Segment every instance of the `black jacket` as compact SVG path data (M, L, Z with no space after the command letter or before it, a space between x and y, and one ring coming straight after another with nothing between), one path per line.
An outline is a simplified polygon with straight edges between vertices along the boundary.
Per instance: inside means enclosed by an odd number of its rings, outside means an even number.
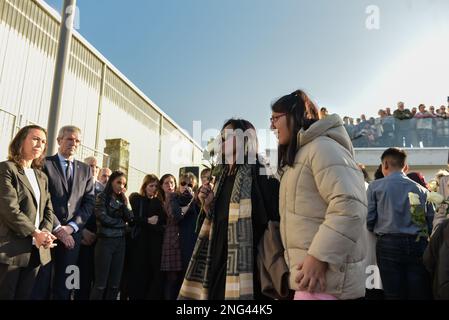
M172 215L178 223L181 249L182 265L183 270L186 270L190 261L198 236L197 231L197 221L200 210L200 204L195 200L192 201L192 196L187 194L180 194L176 193L170 197L170 209ZM181 207L185 207L189 207L184 213Z
M164 231L164 227L166 223L166 214L163 207L163 203L159 199L155 198L151 199L144 197L137 193L132 193L129 198L130 204L132 208L134 217L134 222L132 228L131 237L134 238L138 237L142 233L140 232L154 233L157 235L162 236ZM147 219L155 215L159 216L158 217L158 221L156 225L148 224Z
M97 196L95 206L95 213L97 221L97 237L113 238L125 236L126 223L133 223L133 213L122 201L114 199L113 197L108 197L102 192Z

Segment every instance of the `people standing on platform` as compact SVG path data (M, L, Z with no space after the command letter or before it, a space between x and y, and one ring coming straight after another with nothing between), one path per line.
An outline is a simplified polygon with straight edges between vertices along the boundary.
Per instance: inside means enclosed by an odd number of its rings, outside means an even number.
M90 300L117 300L120 284L125 256L125 231L127 223L133 224L133 213L129 206L129 202L126 193L126 175L120 171L115 171L112 174L104 190L97 196L95 204L95 214L97 221L97 243L95 249L95 281L91 293Z
M421 142L424 147L433 147L433 135L434 137L433 129L433 125L435 116L430 112L426 110L426 106L423 104L419 104L419 112L416 113L414 117L416 120L416 132L419 142Z
M216 175L216 181L213 190L209 184L200 187L198 197L200 201L204 218L179 296L180 299L214 300L235 299L269 299L262 294L258 267L256 262L257 254L257 247L265 231L270 220L279 221L278 198L279 182L275 179L266 175L263 164L259 162L257 136L253 125L248 121L241 119L231 119L226 121L221 131L221 148L219 157L221 161L215 169Z
M47 135L45 129L35 125L31 125L23 128L18 132L9 145L8 161L0 162L0 300L29 300L40 267L49 263L51 259L50 250L56 237L52 235L54 214L46 176L41 170L47 148Z
M279 141L278 154L278 167L281 178L279 198L280 228L287 263L290 270L289 285L291 289L296 291L295 300L318 300L357 299L365 296L365 263L367 202L363 175L354 159L354 152L352 144L339 116L334 114L319 120L316 106L303 91L299 90L281 98L272 105L272 128L276 133Z
M166 220L166 214L164 210L162 193L159 187L159 180L157 176L151 174L144 177L139 193L134 193L130 195L130 202L134 215L134 222L129 239L127 258L127 272L128 294L130 300L163 300L163 285L161 267L162 245Z
M75 155L81 143L81 129L71 125L60 128L57 139L59 145L57 154L47 157L44 166L44 172L48 175L50 193L55 215L55 228L53 232L61 243L54 250L54 277L52 277L51 265L41 268L31 298L41 300L50 298L49 292L51 279L54 278L51 297L56 300L69 300L75 287L67 287L67 278L71 275L67 273L68 266L77 266L82 234L85 225L94 210L95 199L94 192L94 181L90 167L86 164L75 159Z
M396 146L400 147L406 146L410 146L411 142L410 137L410 133L409 131L411 126L410 121L413 117L413 116L409 109L406 109L403 102L398 102L397 106L397 110L394 111L393 116L395 119L395 126Z

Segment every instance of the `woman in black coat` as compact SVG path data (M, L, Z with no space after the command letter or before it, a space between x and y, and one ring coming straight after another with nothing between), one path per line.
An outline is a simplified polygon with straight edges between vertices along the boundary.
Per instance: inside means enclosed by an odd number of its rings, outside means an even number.
M257 153L257 138L254 126L246 120L238 119L230 119L223 125L221 148L219 155L221 162L213 172L217 179L215 186L201 186L198 197L202 204L203 209L201 215L203 221L193 253L179 295L179 299L199 299L218 300L231 299L236 300L269 299L262 294L258 267L256 263L257 259L257 248L270 220L279 222L279 181L267 175L267 169L259 160Z
M131 233L128 256L128 295L131 300L141 300L145 299L156 300L160 300L163 298L162 285L162 274L160 269L161 261L163 234L166 221L166 215L163 208L163 202L159 188L159 179L154 175L147 175L144 179L139 193L134 193L130 195L130 201L134 214L134 224Z
M184 276L191 258L198 234L196 229L197 225L198 215L200 211L201 205L199 202L196 191L197 187L197 180L194 174L190 172L181 176L179 190L176 197L171 197L170 207L174 216L178 217L178 221L180 242L182 266L182 274Z

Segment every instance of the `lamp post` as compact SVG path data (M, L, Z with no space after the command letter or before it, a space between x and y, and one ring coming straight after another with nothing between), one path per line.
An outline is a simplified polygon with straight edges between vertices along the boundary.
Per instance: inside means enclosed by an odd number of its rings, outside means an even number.
M67 66L70 56L71 38L72 40L73 26L76 9L76 0L64 0L60 30L58 45L58 49L54 74L50 109L47 127L48 131L48 135L47 139L48 143L48 154L51 155L56 153L57 147L56 141L60 118L62 97L64 82L64 78Z

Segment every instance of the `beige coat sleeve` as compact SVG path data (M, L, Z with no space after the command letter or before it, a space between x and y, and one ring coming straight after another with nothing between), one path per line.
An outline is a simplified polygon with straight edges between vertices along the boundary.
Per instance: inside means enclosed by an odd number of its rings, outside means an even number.
M346 262L347 256L351 254L357 241L361 241L361 235L366 227L367 206L367 202L363 176L360 170L356 166L354 160L338 146L329 143L317 149L314 155L311 167L315 182L320 195L328 205L323 222L313 239L310 247L308 253L318 259L333 264L338 264Z

